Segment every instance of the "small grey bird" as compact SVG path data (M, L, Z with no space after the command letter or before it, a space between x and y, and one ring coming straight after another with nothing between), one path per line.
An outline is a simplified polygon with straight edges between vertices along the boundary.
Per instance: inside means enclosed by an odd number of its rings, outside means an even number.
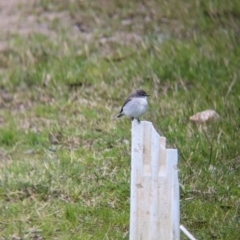
M149 95L143 90L137 90L135 91L129 95L122 107L120 112L118 116L117 114L117 118L120 118L124 116L131 118L131 120L137 119L138 123L140 123L140 122L139 118L145 114L148 108L148 105L147 98Z

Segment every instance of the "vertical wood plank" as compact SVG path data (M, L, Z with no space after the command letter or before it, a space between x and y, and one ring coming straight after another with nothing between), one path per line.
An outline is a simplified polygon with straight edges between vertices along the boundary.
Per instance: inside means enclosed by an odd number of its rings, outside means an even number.
M146 240L169 239L178 240L180 235L179 232L179 187L177 169L177 164L178 158L176 149L166 149L166 140L164 137L160 137L154 128L151 122L141 121L143 122L132 121L132 134L131 179L130 228L130 240Z

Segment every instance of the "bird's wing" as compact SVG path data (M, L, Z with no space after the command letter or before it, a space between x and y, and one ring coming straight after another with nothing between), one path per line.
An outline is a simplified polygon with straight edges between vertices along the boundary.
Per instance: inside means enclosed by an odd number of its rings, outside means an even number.
M120 115L122 112L124 107L128 102L132 100L132 98L133 97L129 96L124 103L120 111Z

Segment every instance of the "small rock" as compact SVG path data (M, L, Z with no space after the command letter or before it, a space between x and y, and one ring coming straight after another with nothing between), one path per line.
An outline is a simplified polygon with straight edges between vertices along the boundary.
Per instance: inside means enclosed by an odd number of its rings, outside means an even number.
M13 99L13 95L9 93L3 92L1 95L2 100L6 102L11 102Z
M204 110L206 111L199 112L189 118L192 122L194 122L198 124L206 123L219 120L220 118L220 117L216 111L214 110Z

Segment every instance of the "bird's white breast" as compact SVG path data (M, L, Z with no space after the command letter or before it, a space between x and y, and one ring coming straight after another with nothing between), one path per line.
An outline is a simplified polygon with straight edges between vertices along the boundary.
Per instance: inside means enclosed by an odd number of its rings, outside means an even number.
M131 117L138 118L140 117L147 111L148 107L147 97L137 97L139 98L134 98L126 104L123 108L123 112L126 116Z

